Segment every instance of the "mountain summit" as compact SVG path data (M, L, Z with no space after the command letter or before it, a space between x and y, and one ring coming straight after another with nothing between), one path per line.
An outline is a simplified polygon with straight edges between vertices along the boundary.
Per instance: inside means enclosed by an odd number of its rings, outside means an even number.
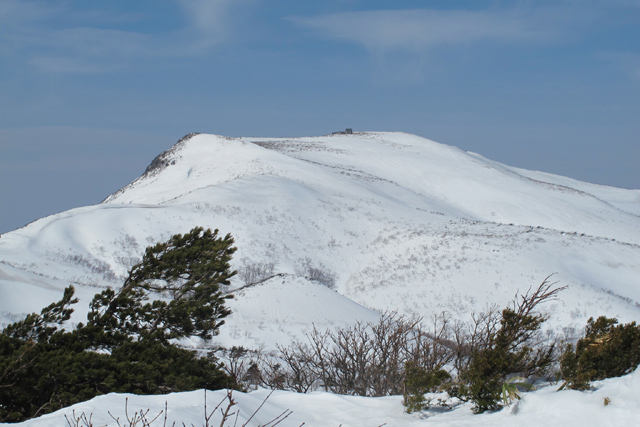
M198 225L234 235L238 249L233 266L240 271L231 287L242 288L232 306L236 313L228 322L230 332L219 339L247 345L264 344L256 332L242 332L242 328L264 327L277 331L291 311L301 326L306 322L300 304L317 307L308 322L328 326L375 318L378 312L389 310L426 317L445 311L455 318L465 318L494 304L502 305L552 274L559 284L568 286L560 300L549 306L552 327L579 327L591 316L606 315L625 321L640 320L640 190L626 190L586 183L555 175L510 167L462 150L404 133L356 132L304 138L235 138L191 133L154 160L141 177L98 204L44 218L0 238L0 311L4 323L56 300L68 283L75 284L84 303L101 287L120 285L128 269L140 259L145 247ZM318 284L332 288L332 292L318 291ZM296 290L288 300L287 285Z

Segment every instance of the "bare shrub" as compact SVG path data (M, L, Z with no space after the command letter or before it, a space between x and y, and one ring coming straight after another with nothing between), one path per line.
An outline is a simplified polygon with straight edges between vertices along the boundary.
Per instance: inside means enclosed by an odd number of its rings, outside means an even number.
M112 270L110 264L89 255L85 258L82 254L70 255L60 255L60 259L64 262L82 267L93 275L101 275L106 281L114 281L119 278Z
M464 323L459 321L455 322L452 328L454 341L453 346L454 351L453 364L456 372L459 373L466 371L470 362L472 354L480 349L488 348L500 325L500 310L495 305L488 308L486 312L476 313L472 313L470 323Z
M279 347L279 353L265 365L263 371L268 373L265 378L265 386L304 392L320 388L333 393L366 396L382 396L404 393L405 367L407 361L437 370L453 359L454 352L451 348L447 316L434 317L433 330L425 331L420 324L419 319L410 319L394 314L384 314L378 323L358 323L352 327L322 332L315 328L307 336L307 342L296 341L287 347Z
M230 375L238 385L239 383L246 388L254 390L262 383L260 373L256 374L256 367L263 358L262 352L258 350L251 350L244 347L233 346L230 350L222 348L216 351L216 356L222 363L222 367L226 373Z
M258 283L267 279L274 275L275 263L273 262L263 262L250 263L245 259L244 265L238 270L238 275L241 279L247 285Z
M404 395L407 411L420 410L435 404L448 405L442 401L424 398L425 393L445 389L453 396L464 400L472 400L482 410L483 390L475 390L480 386L503 386L510 376L516 375L531 380L550 374L557 359L557 337L539 329L548 316L535 313L541 303L554 300L564 287L555 288L548 276L541 285L515 297L511 305L501 310L496 305L479 314L473 314L470 323L455 322L445 313L433 316L430 320L400 316L394 313L385 313L377 323L357 323L351 327L322 331L314 327L302 342L297 340L287 346L278 346L278 352L251 361L247 373L237 377L245 385L249 379L255 385L304 393L319 389L338 394L367 396ZM491 408L495 405L487 400ZM304 263L310 265L308 258Z
M320 389L337 394L368 396L372 397L403 394L408 410L419 410L439 402L424 398L425 393L445 389L453 396L479 403L474 387L486 380L501 386L509 375L517 375L531 380L550 373L557 354L554 336L539 329L548 316L534 313L539 304L555 299L562 288L555 288L548 276L540 286L515 297L511 305L501 310L495 305L480 314L473 314L469 323L455 322L445 313L434 316L428 321L418 318L408 318L394 314L385 313L377 323L358 323L348 328L321 331L314 327L304 341L295 341L287 347L278 347L279 353L266 357L254 365L262 385L266 387L304 392ZM490 360L497 371L484 372L481 368L484 359Z
M321 263L314 265L309 257L304 257L306 258L298 260L301 266L295 270L297 274L304 276L311 280L316 281L330 288L335 288L335 281L336 277L334 273L330 272L323 263Z

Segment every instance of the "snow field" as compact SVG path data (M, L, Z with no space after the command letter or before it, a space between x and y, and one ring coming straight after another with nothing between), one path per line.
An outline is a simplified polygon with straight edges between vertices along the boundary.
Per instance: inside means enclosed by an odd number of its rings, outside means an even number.
M278 426L285 427L297 427L303 424L312 427L336 427L417 426L429 425L438 427L467 426L487 427L512 426L527 427L552 426L575 427L636 426L640 417L640 369L631 374L594 383L595 391L558 390L558 384L545 386L535 391L524 393L522 399L495 413L473 414L469 402L450 409L434 408L421 413L405 414L401 395L376 398L336 395L323 392L304 394L276 390L269 396L270 391L263 389L248 393L233 392L233 397L237 404L234 409L239 412L237 425L243 425L264 401L263 406L248 425L253 426L263 425L284 413L293 412ZM168 424L205 426L204 412L205 390L196 391L156 396L139 396L128 394L107 394L38 418L15 424L0 424L21 427L43 427L68 425L64 415L72 419L74 412L77 418L83 413L91 418L94 426L118 426L109 412L122 423L126 418L126 407L130 417L140 411L147 411L151 419L167 407ZM206 392L207 410L212 411L218 403L225 399L226 394L224 390ZM222 419L220 413L216 412L208 425L219 425ZM164 412L158 420L154 425L163 426ZM236 418L232 418L224 426L233 426ZM609 402L605 406L605 397Z

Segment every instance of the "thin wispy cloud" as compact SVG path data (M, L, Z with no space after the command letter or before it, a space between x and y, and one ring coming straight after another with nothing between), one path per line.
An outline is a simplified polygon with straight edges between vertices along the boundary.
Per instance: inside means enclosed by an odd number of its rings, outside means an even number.
M489 10L483 11L418 9L408 10L381 10L339 13L309 17L291 17L290 20L320 37L358 44L373 52L384 52L398 50L421 52L440 47L481 42L514 43L545 43L571 38L573 28L590 18L584 13L574 15L561 9L547 10L528 10L515 8L507 10Z
M34 51L29 62L42 71L57 72L83 73L106 72L119 68L136 56L148 54L152 41L148 35L137 32L87 27L79 27L66 29L46 31L46 37L41 39L43 32L35 31L24 38Z
M115 25L143 17L119 14L100 10L78 11L68 9L63 2L21 2L14 0L4 0L0 5L0 55L14 55L25 59L27 63L44 72L69 73L93 73L109 71L125 67L140 58L177 57L203 54L226 40L233 28L232 9L246 1L218 0L174 0L175 4L184 16L183 27L175 30L150 33L120 29ZM146 19L153 19L152 10Z
M190 24L188 30L196 33L197 39L197 43L191 50L205 49L222 42L229 33L230 21L230 13L232 6L239 2L235 0L176 0L184 12Z
M14 0L3 0L0 4L0 24L2 24L2 28L6 28L14 26L18 26L25 23L32 22L45 18L50 14L59 9L48 3L37 3Z
M581 8L566 4L542 7L534 7L529 4L502 8L493 8L482 10L445 10L423 9L397 10L371 10L337 13L313 16L296 16L287 18L314 37L362 47L369 53L373 66L371 70L373 82L377 85L411 84L425 81L430 71L447 67L447 62L440 59L445 51L448 59L467 48L482 49L489 47L516 47L532 48L566 44L578 40L597 18L596 9L589 7Z

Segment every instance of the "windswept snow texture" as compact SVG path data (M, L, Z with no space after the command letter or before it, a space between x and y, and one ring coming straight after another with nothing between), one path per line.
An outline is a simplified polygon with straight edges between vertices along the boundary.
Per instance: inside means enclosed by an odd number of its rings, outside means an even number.
M558 285L568 286L558 300L544 307L550 312L549 328L581 328L590 316L609 315L623 322L640 321L640 190L626 190L585 183L559 176L513 168L467 152L406 133L364 133L301 138L233 138L192 133L154 161L143 176L99 204L47 217L0 237L0 313L3 324L58 298L66 285L74 283L82 300L75 321L82 320L89 298L102 288L120 286L130 267L140 260L144 247L200 225L234 235L238 249L232 266L237 269L273 262L273 273L289 275L237 292L233 315L218 338L223 343L270 347L278 340L301 335L313 325L320 328L368 321L386 310L426 317L445 311L462 320L494 303L502 306L552 274ZM335 279L334 290L312 291L302 277L311 276L310 267ZM245 285L238 274L231 290Z
M626 376L596 382L594 391L585 392L570 390L557 391L558 385L551 385L523 395L522 399L498 412L473 415L470 402L449 410L438 408L411 414L403 413L402 396L394 396L374 398L336 395L322 392L303 394L276 390L270 397L268 390L260 390L246 394L234 391L233 397L238 403L233 409L239 412L237 425L234 415L224 426L244 425L264 401L263 406L249 422L248 426L264 425L282 414L288 416L278 425L282 427L297 427L302 425L312 427L342 426L346 427L409 426L455 426L484 427L508 426L529 427L550 426L576 427L595 426L636 426L640 417L640 402L637 397L640 392L640 370ZM11 426L38 427L68 425L65 416L70 420L85 415L96 426L120 426L111 416L123 422L128 418L124 403L128 401L128 416L147 411L149 420L160 413L157 425L163 425L165 405L168 409L166 425L205 426L204 412L205 392L202 390L161 396L141 396L121 394L109 394L21 423ZM219 402L224 401L222 407L226 409L225 390L206 393L207 408L210 413ZM216 411L207 425L219 425L222 419L220 411Z

